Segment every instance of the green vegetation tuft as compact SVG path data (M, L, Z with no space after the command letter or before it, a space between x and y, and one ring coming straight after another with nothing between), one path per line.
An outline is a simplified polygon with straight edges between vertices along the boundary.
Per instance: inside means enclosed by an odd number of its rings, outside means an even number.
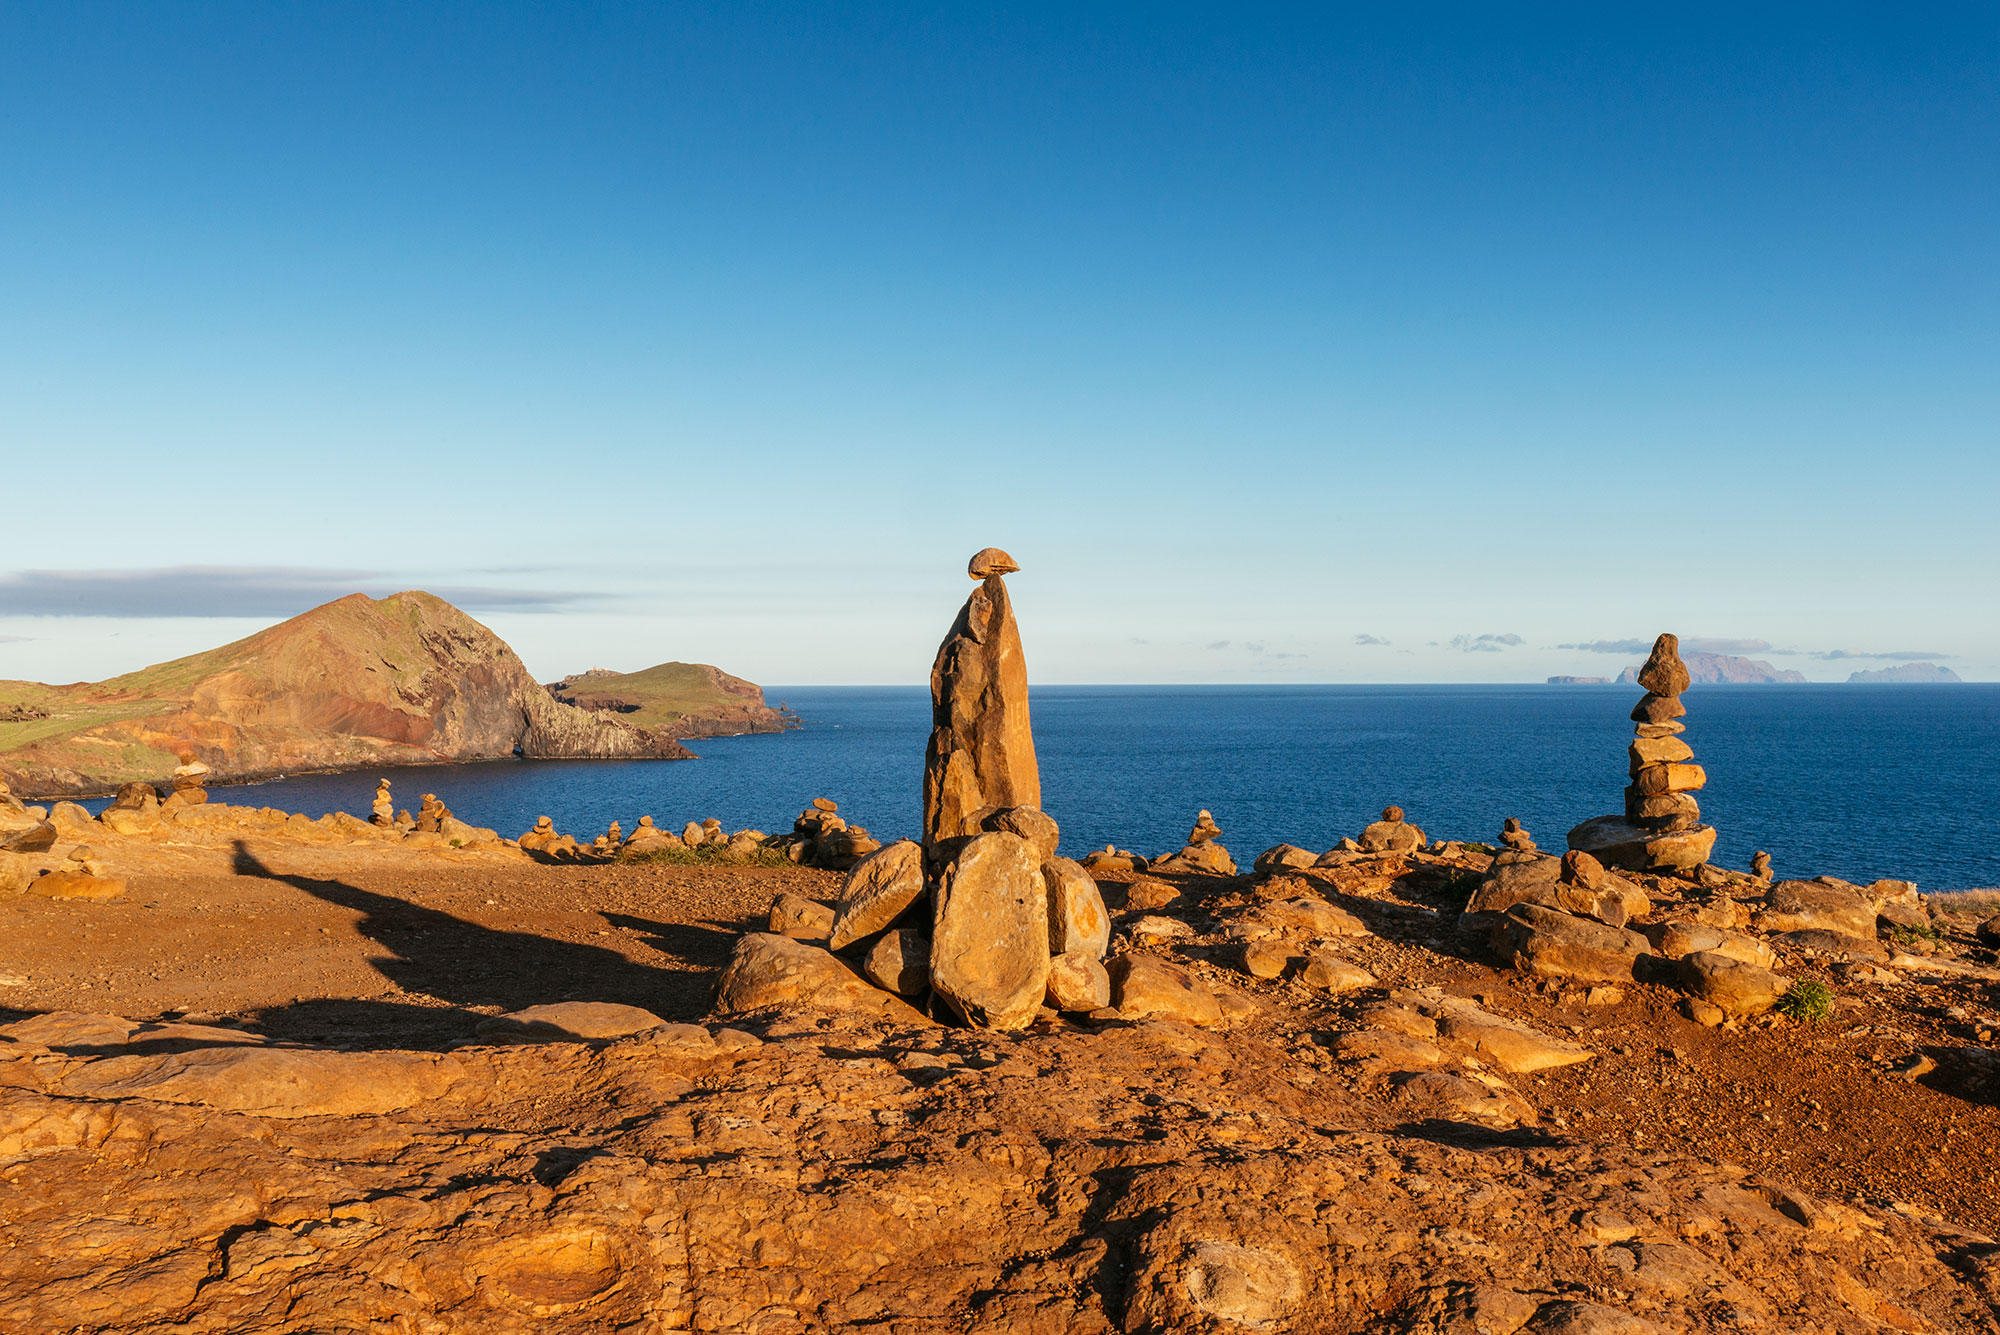
M1834 993L1825 982L1815 979L1797 981L1776 1004L1776 1010L1795 1022L1813 1024L1829 1019L1833 1011Z
M1451 872L1439 886L1438 894L1439 898L1463 905L1485 878L1484 874L1471 869L1461 868Z
M1934 927L1927 924L1913 926L1893 925L1890 930L1890 939L1899 946L1909 947L1921 942L1937 943L1943 940L1942 934Z
M772 848L759 848L746 855L732 853L723 844L705 844L697 848L676 847L672 846L646 850L621 852L617 860L620 864L643 865L699 866L753 866L776 867L792 865L790 858L781 850Z

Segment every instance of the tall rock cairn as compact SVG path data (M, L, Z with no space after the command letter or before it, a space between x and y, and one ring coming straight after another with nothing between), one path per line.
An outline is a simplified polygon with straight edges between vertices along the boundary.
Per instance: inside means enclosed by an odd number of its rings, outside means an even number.
M1706 861L1716 839L1716 830L1702 823L1700 809L1693 794L1705 785L1705 771L1693 761L1693 751L1681 737L1686 709L1680 698L1690 683L1690 675L1679 655L1676 635L1660 634L1636 680L1647 692L1631 713L1636 735L1628 750L1630 784L1626 787L1624 815L1598 817L1569 831L1569 847L1592 854L1604 863L1629 870L1666 873L1688 872Z
M972 557L967 573L980 584L967 600L937 654L931 676L933 727L927 750L923 786L923 835L927 849L942 840L976 833L986 817L1003 808L1040 807L1040 785L1029 715L1027 677L1020 637L1003 576L1020 568L1006 552L990 547Z

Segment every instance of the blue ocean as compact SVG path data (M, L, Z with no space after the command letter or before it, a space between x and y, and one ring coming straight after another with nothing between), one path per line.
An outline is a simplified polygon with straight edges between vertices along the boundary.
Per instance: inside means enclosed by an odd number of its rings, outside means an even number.
M1199 808L1211 810L1240 862L1281 841L1324 850L1396 803L1434 838L1493 839L1505 817L1519 816L1545 848L1562 849L1566 830L1588 817L1621 810L1634 688L1524 685L1426 686L1040 687L1031 694L1046 809L1059 820L1070 855L1111 843L1150 855L1178 848ZM1779 876L1908 877L1928 891L2000 886L2000 684L1708 686L1689 691L1686 739L1710 777L1699 801L1719 833L1715 861L1745 869L1754 849L1769 850ZM924 688L770 688L804 720L799 732L696 741L701 760L682 762L508 762L390 771L399 806L414 810L420 793L435 790L462 819L517 835L545 813L563 830L586 838L647 813L669 828L713 815L726 826L782 831L813 797L834 798L845 817L885 839L916 833L930 705ZM215 793L219 799L317 813L338 809L366 816L377 772L296 777Z

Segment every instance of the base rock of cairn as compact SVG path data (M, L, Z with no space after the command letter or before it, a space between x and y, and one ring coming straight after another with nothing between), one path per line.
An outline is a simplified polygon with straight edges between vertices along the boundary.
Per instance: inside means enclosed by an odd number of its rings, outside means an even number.
M1705 771L1693 761L1693 750L1679 737L1686 726L1679 721L1687 712L1679 698L1690 683L1689 673L1679 656L1677 636L1661 634L1637 680L1648 691L1632 712L1636 735L1628 750L1630 778L1623 815L1604 815L1582 823L1568 833L1569 848L1591 854L1605 864L1627 870L1671 874L1686 873L1707 862L1718 832L1702 822L1694 793L1705 785Z

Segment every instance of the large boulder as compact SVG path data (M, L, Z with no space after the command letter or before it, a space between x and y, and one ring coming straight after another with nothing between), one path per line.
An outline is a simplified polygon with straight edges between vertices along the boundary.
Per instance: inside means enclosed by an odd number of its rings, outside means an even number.
M1009 807L995 811L981 822L983 829L1017 834L1035 847L1040 857L1046 861L1056 856L1060 840L1060 829L1054 819L1036 807Z
M930 938L919 930L905 928L885 933L870 950L862 967L868 979L886 991L905 997L919 996L929 988Z
M923 789L923 841L927 847L942 839L974 834L985 817L1004 807L1040 807L1039 775L1030 722L1027 678L1020 638L1003 577L1007 570L1018 568L1011 559L974 560L985 572L938 651L931 676L933 728L927 749Z
M1528 1025L1493 1014L1473 1004L1453 1000L1443 1005L1437 1021L1441 1036L1469 1047L1510 1073L1525 1073L1590 1061L1595 1055L1589 1048L1551 1036Z
M1753 936L1708 924L1676 920L1647 927L1644 932L1658 954L1668 959L1679 960L1696 953L1712 953L1767 968L1775 963L1775 954L1766 943Z
M1377 980L1371 973L1325 949L1317 949L1309 952L1299 974L1299 980L1313 989L1334 994L1340 994L1374 986Z
M774 898L769 915L770 932L801 940L826 942L835 925L837 915L831 907L792 892L781 892Z
M1638 933L1533 904L1519 904L1507 910L1493 925L1492 940L1494 950L1517 969L1535 976L1572 979L1582 982L1633 982L1636 959L1651 954L1650 944Z
M1186 970L1147 954L1126 954L1111 962L1109 969L1114 1004L1125 1019L1158 1018L1179 1020L1210 1027L1223 1024L1223 1009L1211 989Z
M1256 858L1253 865L1255 871L1261 874L1314 867L1318 860L1318 855L1294 845L1281 844L1268 849Z
M1472 893L1465 908L1466 913L1500 913L1520 903L1535 904L1585 916L1619 927L1651 910L1650 899L1637 884L1600 868L1580 876L1565 872L1565 859L1542 857L1531 861L1499 864Z
M1057 858L1044 862L1041 871L1047 889L1050 952L1057 955L1074 952L1089 954L1093 959L1101 959L1109 948L1110 918L1097 883L1081 865L1068 859Z
M26 890L37 874L37 865L24 855L0 851L0 895L14 894Z
M1686 872L1706 862L1718 836L1713 826L1699 825L1679 831L1657 831L1636 824L1621 815L1606 815L1582 823L1568 833L1569 848L1590 853L1607 866L1633 871Z
M935 994L970 1024L997 1029L1021 1029L1032 1023L1045 995L1049 955L1048 895L1037 850L1019 835L993 831L968 840L945 872L935 896L933 915L931 982Z
M0 833L0 852L25 853L45 852L54 846L59 832L51 822L37 819L30 823L17 825L6 833Z
M1729 1015L1741 1017L1761 1014L1770 1010L1789 988L1790 980L1765 967L1713 952L1699 951L1681 958L1676 965L1677 979L1683 990L1696 999L1718 1007Z
M1755 921L1759 930L1778 933L1813 930L1833 932L1872 941L1876 933L1877 908L1857 889L1843 885L1790 880L1778 882L1766 895L1764 908Z
M642 1008L617 1003L572 1001L538 1005L482 1020L475 1027L476 1036L488 1042L512 1044L517 1043L595 1041L609 1040L657 1029L667 1024L661 1017Z
M1109 972L1097 956L1084 951L1055 956L1049 964L1046 1004L1060 1012L1090 1012L1110 1006L1112 993Z
M54 900L111 900L120 898L126 893L127 883L121 878L101 877L80 870L63 869L50 872L32 881L27 888L34 894Z
M925 888L922 849L915 841L904 839L889 844L857 863L846 875L831 930L830 946L837 950L891 928L922 896Z
M860 1012L886 1019L921 1021L917 1012L866 982L840 959L822 948L775 934L752 933L740 938L716 988L715 1012L726 1016L764 1010L824 1010Z

